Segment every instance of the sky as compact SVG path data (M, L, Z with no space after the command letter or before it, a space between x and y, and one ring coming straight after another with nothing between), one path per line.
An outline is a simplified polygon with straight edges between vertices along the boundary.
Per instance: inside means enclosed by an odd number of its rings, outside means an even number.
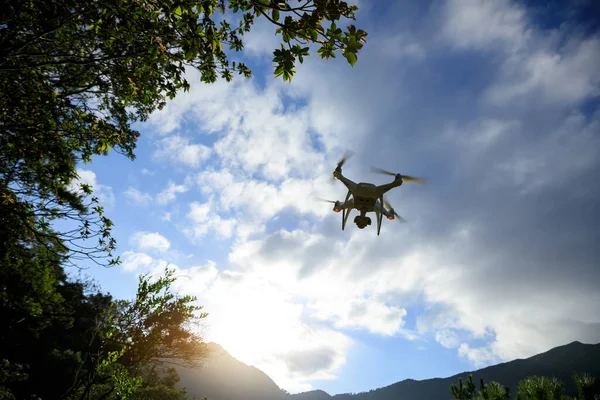
M408 378L421 379L446 376L542 352L573 341L600 343L599 187L600 157L600 36L596 17L600 11L594 0L551 1L465 0L370 2L359 0L356 25L370 33L356 65L351 68L342 57L321 61L314 49L289 84L273 77L272 52L278 45L273 26L259 22L245 39L246 51L238 56L253 68L254 78L202 85L194 71L188 71L192 91L181 94L137 127L142 134L133 162L115 153L80 166L80 179L93 185L113 222L122 265L111 268L93 267L85 271L116 298L132 298L139 273L162 271L168 263L180 277L175 285L180 294L194 294L207 313L202 331L206 340L217 342L238 359L259 368L290 393L322 388L331 394L366 391ZM382 184L393 178L369 172L371 166L428 178L427 185L406 184L388 193L388 200L407 222L384 220L379 237L374 224L360 231L350 220L345 230L330 204L314 201L315 197L344 200L344 185L330 180L335 165L346 149L356 152L342 170L349 179Z

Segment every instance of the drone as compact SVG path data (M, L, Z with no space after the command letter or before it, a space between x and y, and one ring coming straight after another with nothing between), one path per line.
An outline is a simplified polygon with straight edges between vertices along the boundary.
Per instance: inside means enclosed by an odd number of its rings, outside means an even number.
M322 199L319 200L334 204L333 211L337 213L342 212L342 230L344 230L349 216L352 210L355 209L361 214L354 217L354 222L359 229L363 229L367 226L371 225L371 218L366 214L373 211L376 215L377 223L377 235L380 235L381 226L384 215L389 220L405 221L393 208L385 198L384 194L394 188L401 186L404 182L419 183L426 183L425 179L388 171L377 167L371 167L371 172L394 176L394 180L392 182L380 185L364 182L356 183L342 175L342 167L345 163L355 152L348 151L338 163L333 173L333 180L337 179L345 185L348 191L344 202Z

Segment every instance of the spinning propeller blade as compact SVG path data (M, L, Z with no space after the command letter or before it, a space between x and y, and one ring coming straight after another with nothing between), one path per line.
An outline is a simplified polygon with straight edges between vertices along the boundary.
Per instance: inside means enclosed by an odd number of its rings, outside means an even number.
M319 201L326 202L334 204L336 203L336 201L325 199L318 197L314 198Z
M397 174L377 167L372 166L371 169L372 172L377 173L384 174L392 176L394 176Z
M384 206L388 211L392 212L395 217L395 218L399 220L399 222L406 222L406 220L399 215L394 209L384 196L383 198Z
M349 158L353 156L355 154L353 151L349 150L347 150L344 154L342 158L340 160L337 165L337 168L341 168Z
M341 169L341 168L349 158L353 156L355 153L351 150L347 150L344 154L342 158L338 161L336 168L336 170ZM334 181L335 183L335 178L333 176L330 178L330 182L332 185Z
M415 177L407 175L402 175L402 180L405 182L409 182L423 184L427 182L427 181L425 178Z
M424 178L415 177L407 175L404 175L400 174L404 182L420 183L421 184L426 183L426 179ZM376 167L372 166L371 169L372 172L382 174L393 176L395 176L398 174Z

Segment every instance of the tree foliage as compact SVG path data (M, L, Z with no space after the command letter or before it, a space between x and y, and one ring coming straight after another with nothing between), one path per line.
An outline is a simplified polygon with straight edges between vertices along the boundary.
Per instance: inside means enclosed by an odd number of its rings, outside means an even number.
M105 315L106 319L102 327L102 351L92 354L95 367L79 377L76 391L72 391L70 398L136 399L149 398L185 399L185 391L177 390L175 386L179 379L174 369L164 367L170 362L183 365L193 366L207 354L206 347L198 333L193 330L194 323L206 317L206 313L199 312L203 307L191 305L196 299L189 296L180 297L171 292L171 286L174 281L174 270L166 269L164 275L153 281L149 275L140 276L137 294L135 300L122 300L114 302Z
M168 363L193 367L198 360L205 356L207 350L198 333L194 331L194 323L206 317L206 313L202 312L202 307L191 304L197 299L191 296L180 297L171 292L171 285L175 281L174 270L166 269L165 275L152 282L150 274L140 276L137 294L135 300L131 301L122 300L115 303L116 307L113 314L115 331L111 334L110 341L127 349L122 356L122 363L130 368L135 368Z
M272 24L283 45L273 51L274 75L291 83L297 61L302 63L314 44L320 57L328 60L340 53L353 66L368 34L345 21L355 20L356 7L339 0L309 0L297 3L283 0L50 0L46 1L7 1L0 9L0 195L0 331L0 341L11 344L0 349L0 395L22 399L45 398L138 398L143 391L145 398L179 398L171 371L159 379L149 370L167 362L188 363L203 355L202 341L190 324L205 316L190 297L179 297L171 293L172 271L154 282L147 276L141 277L135 301L116 301L85 283L67 280L65 265L81 266L84 259L110 266L119 263L111 222L89 183L82 181L76 166L113 151L132 159L140 133L131 127L137 121L144 121L181 90L190 90L185 70L196 69L202 82L231 81L235 74L250 78L252 71L234 55L244 49L243 37L259 18Z
M472 380L472 376L470 374L467 379L466 384L463 384L462 378L459 377L458 385L451 384L451 392L455 399L460 400L468 400L472 399L476 389L474 384Z
M505 387L497 382L484 383L483 379L480 379L480 385L478 391L472 379L472 375L468 375L465 385L462 381L462 378L459 377L458 385L451 384L451 392L453 397L458 400L510 400L509 389Z
M589 374L574 373L573 378L578 394L574 397L566 396L563 384L559 379L540 376L531 376L520 381L517 387L516 400L600 400L600 386L594 377ZM508 400L511 398L509 388L505 387L497 382L484 383L483 379L480 379L480 387L478 391L473 383L471 374L467 379L466 385L462 383L462 378L459 378L458 385L452 384L450 388L451 393L454 399L459 400Z
M561 400L565 399L564 389L562 384L558 379L545 377L532 376L525 379L519 383L517 390L517 400Z
M574 380L577 391L577 400L600 400L600 381L593 376L587 373L581 374L575 374L573 378Z
M103 312L110 306L111 297L93 291L91 286L82 282L73 282L68 280L61 263L64 256L60 254L60 249L49 250L44 244L29 246L7 239L3 241L3 257L0 261L0 317L3 322L0 327L0 339L4 345L0 347L0 360L4 360L3 371L11 371L10 378L2 383L17 398L28 399L35 395L44 398L59 398L72 384L77 373L91 368L88 356L100 349L101 337L98 333Z
M220 78L230 81L235 74L250 77L252 71L243 63L231 58L244 49L243 35L250 31L257 18L271 21L283 43L274 52L275 75L291 82L295 64L308 56L311 43L317 45L319 57L328 59L340 52L353 66L368 33L350 24L343 30L336 25L354 19L357 7L338 0L310 0L298 3L281 0L98 0L50 0L41 2L25 1L7 1L0 11L0 199L0 215L11 215L3 224L10 223L11 234L27 241L50 239L73 256L80 256L111 265L119 261L113 255L116 244L111 235L112 223L95 197L91 197L92 188L85 185L76 193L68 187L78 178L76 164L90 162L94 155L106 155L112 149L132 159L139 133L130 127L134 121L145 121L153 110L162 108L180 90L189 90L190 85L185 76L186 67L198 70L202 81L210 84ZM57 232L49 228L57 221L72 221L70 228Z
M200 336L193 329L193 325L206 316L198 306L191 305L195 298L187 296L180 297L170 292L174 279L172 270L166 270L165 275L151 282L149 276L140 277L138 293L135 299L113 301L111 297L93 289L92 285L67 280L61 269L55 268L55 275L48 274L52 269L35 268L36 262L49 263L48 258L39 257L26 271L33 273L31 280L22 281L25 274L15 274L16 269L28 267L23 260L13 268L0 270L3 296L0 303L0 313L6 323L0 327L0 340L6 345L0 347L0 393L4 398L31 399L39 397L43 399L129 399L150 398L183 399L185 393L175 388L178 378L174 370L165 369L166 362L170 360L190 366L205 356L206 348ZM6 295L8 285L21 286L27 296L15 291L12 297ZM20 296L26 301L18 302Z

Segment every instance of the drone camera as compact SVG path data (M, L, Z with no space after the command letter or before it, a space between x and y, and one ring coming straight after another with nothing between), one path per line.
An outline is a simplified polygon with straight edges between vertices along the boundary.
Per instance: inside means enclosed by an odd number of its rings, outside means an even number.
M359 229L364 229L366 226L371 225L371 220L369 217L365 217L357 216L354 219L354 223L356 224Z

